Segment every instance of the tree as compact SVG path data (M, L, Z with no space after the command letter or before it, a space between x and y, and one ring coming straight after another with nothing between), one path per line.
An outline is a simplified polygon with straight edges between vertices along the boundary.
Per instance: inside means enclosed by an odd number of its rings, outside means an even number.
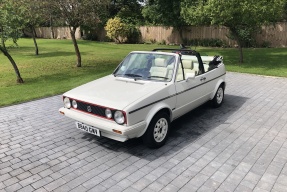
M109 6L109 16L110 18L119 17L123 22L127 24L140 25L144 23L144 19L142 13L142 7L141 3L144 1L140 0L111 0L111 2Z
M286 21L287 19L287 0L285 0L284 11L283 19Z
M35 48L35 55L37 55L39 54L39 50L38 45L36 39L36 33L35 28L37 27L47 19L46 12L44 11L45 3L44 1L32 0L14 0L17 5L23 7L24 11L22 13L24 14L20 17L22 17L24 22L24 27L25 29L29 29L32 35L33 40Z
M197 25L219 25L224 26L229 28L230 32L230 38L234 39L237 42L240 54L239 62L243 64L243 51L244 43L251 38L260 31L262 25L271 22L277 21L279 17L283 16L283 10L284 0L259 0L255 1L245 0L230 0L226 1L218 0L185 0L182 4L182 15L186 22L190 24Z
M182 40L182 27L186 25L186 23L181 14L181 4L182 0L147 0L143 9L142 13L147 22L154 25L158 25L171 26L178 30L181 38Z
M24 83L19 70L16 63L12 57L9 53L5 43L8 39L12 39L14 43L17 43L17 40L20 34L19 32L22 27L23 20L20 16L22 11L21 7L19 7L15 6L14 2L9 0L0 0L0 33L1 39L0 50L9 60L13 67L17 77L17 83Z
M50 5L55 9L53 10L59 11L59 16L63 18L68 26L69 26L72 39L76 54L77 58L77 62L76 66L80 68L82 64L81 61L81 56L78 45L76 39L75 33L77 28L88 23L92 23L92 22L96 23L101 21L100 19L103 14L104 14L106 9L109 2L109 0L53 0L49 0Z

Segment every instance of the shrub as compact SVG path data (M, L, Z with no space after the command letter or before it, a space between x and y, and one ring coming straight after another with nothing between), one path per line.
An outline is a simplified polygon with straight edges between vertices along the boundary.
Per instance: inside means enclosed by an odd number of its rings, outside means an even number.
M116 42L121 43L125 42L130 43L137 43L140 41L141 35L140 31L139 30L135 25L131 24L127 24L122 21L119 17L116 17L112 19L109 19L105 27L106 32L107 30L107 35L110 39L114 39Z
M119 17L117 17L109 19L105 27L105 29L107 32L107 36L112 39L113 39L117 42L120 43L124 42L129 30L127 24L123 23Z
M133 24L129 24L128 26L128 30L126 36L126 42L129 43L139 43L141 40L141 33L139 29L134 25Z
M271 47L271 43L268 41L263 41L263 44L262 42L261 47L266 48L270 48Z

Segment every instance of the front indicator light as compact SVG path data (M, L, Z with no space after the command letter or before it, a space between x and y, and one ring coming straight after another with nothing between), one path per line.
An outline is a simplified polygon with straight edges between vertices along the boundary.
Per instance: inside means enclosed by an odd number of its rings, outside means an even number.
M122 134L122 132L118 130L113 129L113 132L120 134Z
M69 109L71 108L71 103L69 98L67 97L65 97L64 100L64 106Z
M114 115L114 120L119 124L124 124L125 123L125 119L124 115L122 111L116 111Z

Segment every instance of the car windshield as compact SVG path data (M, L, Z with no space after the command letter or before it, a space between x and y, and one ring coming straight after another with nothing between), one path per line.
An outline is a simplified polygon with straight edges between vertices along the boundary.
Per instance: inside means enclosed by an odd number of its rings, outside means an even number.
M122 62L115 72L114 75L123 77L132 78L136 80L147 80L166 81L170 81L172 78L174 70L175 62L175 56L171 55L156 53L157 52L153 53L130 53Z

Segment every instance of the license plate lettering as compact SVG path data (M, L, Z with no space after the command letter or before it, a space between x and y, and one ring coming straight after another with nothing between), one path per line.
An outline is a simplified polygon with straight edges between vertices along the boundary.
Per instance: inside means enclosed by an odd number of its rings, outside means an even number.
M76 127L79 129L94 135L101 136L100 133L99 129L95 128L91 126L89 126L79 122L76 122Z

